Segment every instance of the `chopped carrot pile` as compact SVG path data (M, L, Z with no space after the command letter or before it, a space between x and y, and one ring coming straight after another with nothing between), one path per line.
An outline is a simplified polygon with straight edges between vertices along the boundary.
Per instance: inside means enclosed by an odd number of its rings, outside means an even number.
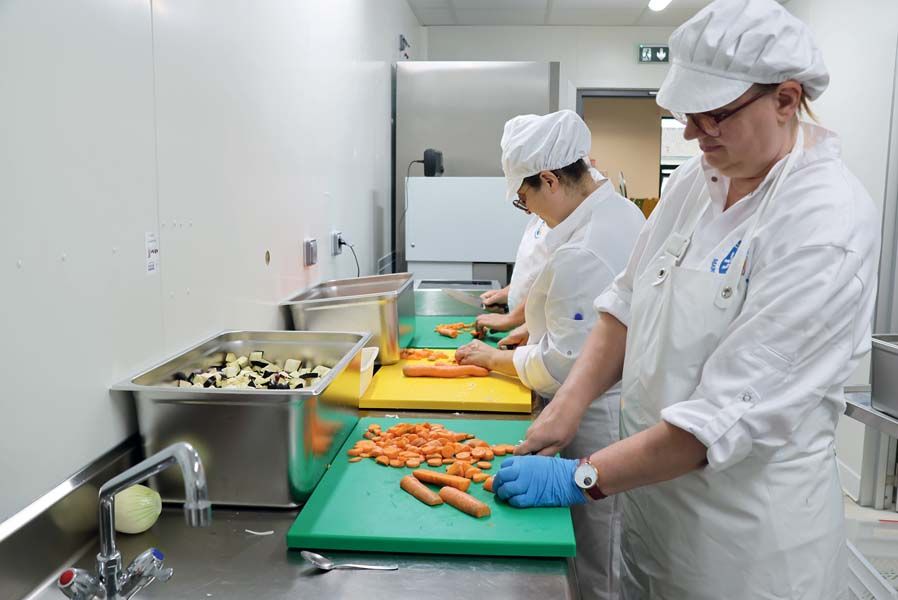
M492 461L495 457L513 453L516 446L509 444L490 444L469 433L452 431L438 423L398 423L385 430L378 424L371 424L363 436L348 452L350 463L357 463L369 458L384 466L413 469L412 474L404 476L400 481L400 488L419 501L434 508L446 504L475 518L490 517L491 511L488 505L467 493L473 483L483 484L485 491L493 492L493 478L483 472L492 468ZM425 463L434 469L420 468ZM438 492L427 486L437 486ZM434 470L445 466L447 470Z
M481 339L485 336L483 331L478 331L475 323L469 323L457 322L459 323L444 324L440 324L435 327L434 331L445 337L456 338L458 337L459 333L466 333L477 339Z
M499 444L491 445L469 433L455 432L438 423L399 423L384 431L378 423L370 425L363 439L357 441L352 449L348 450L351 462L359 462L367 457L385 466L416 469L425 464L434 468L448 466L445 474L472 480L477 483L483 483L488 477L483 471L491 469L495 457L514 453L515 446L511 444Z

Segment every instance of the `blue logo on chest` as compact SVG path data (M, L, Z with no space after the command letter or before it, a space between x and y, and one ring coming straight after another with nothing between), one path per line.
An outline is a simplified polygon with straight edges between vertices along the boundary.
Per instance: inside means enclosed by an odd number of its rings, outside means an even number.
M718 262L717 258L713 258L711 265L711 272L716 272L722 274L727 274L733 259L737 253L742 241L740 239L731 249L723 259Z

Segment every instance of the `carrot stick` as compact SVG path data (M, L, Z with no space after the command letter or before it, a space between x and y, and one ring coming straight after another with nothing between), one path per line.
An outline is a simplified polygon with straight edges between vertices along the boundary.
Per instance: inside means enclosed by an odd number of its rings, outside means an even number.
M422 469L414 470L412 475L420 481L437 485L446 486L450 486L464 492L467 491L471 483L470 480L460 477L439 472Z
M420 364L408 364L403 367L403 374L407 377L424 377L447 378L474 377L484 377L489 375L489 370L478 366L470 365L442 365Z
M441 488L439 495L442 500L459 510L477 518L482 518L490 515L491 513L489 506L468 494L453 487L446 486Z
M493 487L493 478L494 477L490 476L483 482L483 486L486 491L490 492L494 492Z
M420 481L413 476L407 475L400 480L400 487L405 491L424 503L430 506L440 505L444 502L439 495L430 489Z

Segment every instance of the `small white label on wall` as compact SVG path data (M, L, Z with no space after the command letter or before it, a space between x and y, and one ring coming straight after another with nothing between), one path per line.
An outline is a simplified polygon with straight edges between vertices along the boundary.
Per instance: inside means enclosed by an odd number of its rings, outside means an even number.
M145 235L146 261L146 270L147 274L153 274L157 272L159 268L159 243L157 234L154 232L146 232Z

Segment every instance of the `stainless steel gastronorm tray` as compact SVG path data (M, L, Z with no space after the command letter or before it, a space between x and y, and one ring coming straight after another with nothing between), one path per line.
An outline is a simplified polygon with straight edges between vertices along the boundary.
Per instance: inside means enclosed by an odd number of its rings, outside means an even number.
M371 345L379 348L378 360L379 364L393 364L399 361L401 350L408 347L415 334L415 299L412 275L408 273L401 273L322 282L280 304L288 313L294 329L312 331L335 331L339 330L366 331L372 334Z
M206 467L210 499L217 504L281 507L295 507L310 495L322 474L358 419L361 351L372 339L369 333L286 331L227 331L214 336L165 361L112 387L112 392L130 397L135 401L145 454L150 455L177 441L188 441L198 449ZM291 357L332 369L312 387L293 390L228 389L175 387L173 374L220 364L225 353L245 354L261 350L267 360L282 362ZM183 489L178 469L169 469L152 482L166 500L183 501Z

